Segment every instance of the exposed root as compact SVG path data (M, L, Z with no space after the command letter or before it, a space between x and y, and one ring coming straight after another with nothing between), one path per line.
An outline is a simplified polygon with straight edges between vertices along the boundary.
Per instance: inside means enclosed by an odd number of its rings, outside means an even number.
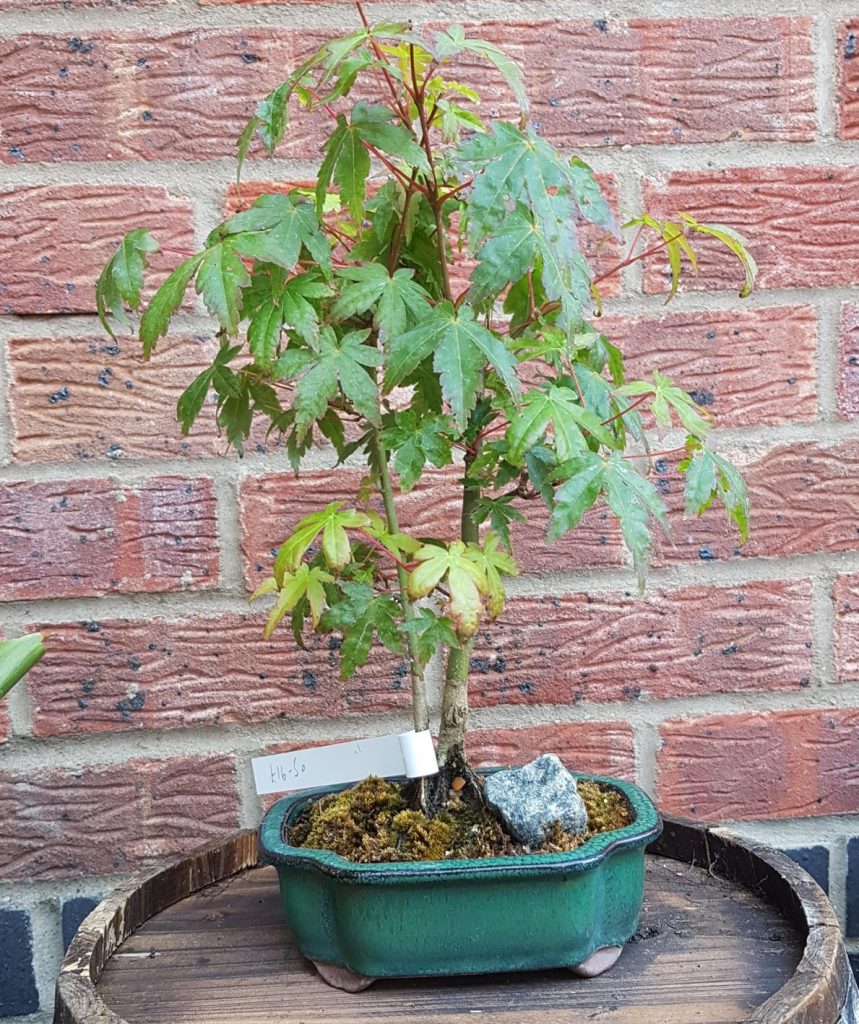
M444 764L440 765L439 772L425 780L428 798L427 811L429 817L433 817L442 812L453 795L478 811L482 811L486 806L483 791L483 780L469 765L461 748L456 748L448 753Z

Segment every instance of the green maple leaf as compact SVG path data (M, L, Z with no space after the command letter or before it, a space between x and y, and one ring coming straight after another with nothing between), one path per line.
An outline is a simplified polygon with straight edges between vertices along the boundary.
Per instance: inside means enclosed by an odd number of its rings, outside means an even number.
M155 293L141 319L139 333L140 339L143 344L143 359L149 359L159 337L167 334L171 318L182 303L188 285L196 273L206 253L201 252L188 259L173 271Z
M43 657L46 651L41 633L32 633L0 642L0 698L4 697L19 680Z
M321 228L312 204L303 199L298 192L288 194L267 194L259 197L250 208L233 216L210 235L207 244L213 243L220 237L229 238L232 247L246 257L280 266L290 272L298 265L302 249L306 249L325 273L331 269L331 248Z
M283 323L283 314L281 308L272 303L264 303L257 309L249 322L247 332L248 346L257 364L262 367L267 368L271 365L280 343Z
M523 208L531 213L534 227L532 245L539 262L542 285L549 299L560 302L566 323L574 323L579 317L581 306L590 297L590 271L578 248L576 222L580 209L577 199L582 193L583 165L568 162L532 128L522 131L507 122L493 122L491 134L472 136L459 146L454 157L465 173L474 178L468 197L468 232L472 250L477 250L504 230L511 210ZM588 192L586 206L586 216L593 211L593 198ZM486 289L490 282L479 280Z
M287 614L293 611L300 602L306 601L310 611L313 627L317 628L328 604L324 584L333 582L333 577L318 566L311 566L303 562L293 571L283 574L279 581L271 578L263 582L250 597L251 601L265 594L277 592L278 596L268 618L263 634L265 640L269 639L277 626Z
M412 330L391 340L387 357L386 390L390 390L404 381L422 361L432 355L434 371L440 376L442 392L449 404L458 425L464 428L468 415L474 407L483 382L483 368L487 363L492 366L514 398L518 397L519 387L515 359L500 338L474 320L472 311L466 307L456 310L451 302L444 301L437 304L430 315Z
M444 581L449 592L447 611L458 636L465 640L476 632L484 607L484 596L488 594L489 586L485 572L464 543L457 541L448 546L424 545L415 552L413 559L418 564L409 575L408 588L409 596L414 600L428 596Z
M363 206L366 189L366 182L370 169L370 156L359 135L348 123L343 115L338 114L336 127L324 145L325 157L320 168L316 191L317 214L321 216L332 178L339 188L341 199L353 220L359 224L363 219Z
M326 155L320 168L316 189L317 214L321 215L332 178L339 188L342 201L356 224L363 221L367 178L370 170L370 155L367 147L371 146L389 156L400 159L409 167L416 167L428 173L429 169L426 154L407 129L390 123L395 114L389 108L358 102L353 109L350 123L342 114L337 115L336 126L323 148Z
M735 524L739 531L742 543L747 540L749 528L750 502L746 484L738 470L722 457L697 443L693 438L686 442L690 453L678 468L686 474L685 495L685 512L687 516L703 514L717 496L723 502L729 521Z
M367 583L344 582L340 585L345 597L329 608L322 619L322 628L327 631L337 630L343 633L343 641L340 651L341 664L340 678L345 680L367 662L375 634L388 649L403 654L403 644L399 621L402 611L400 606L394 598L384 595L375 595L371 585Z
M231 336L237 335L242 303L242 292L250 283L250 276L240 256L228 239L206 249L197 271L196 290L201 295L208 310L218 321L224 331Z
M469 296L476 305L488 298L496 296L510 283L518 280L532 267L538 247L537 233L533 221L520 206L513 211L477 251L477 263L470 277L472 285Z
M511 550L510 524L514 522L526 522L525 516L517 509L511 506L515 496L505 495L497 498L483 496L477 501L473 514L473 519L478 525L489 519L492 530L498 535L501 541L507 549Z
M482 546L474 543L468 545L468 555L481 571L486 581L487 609L491 620L496 619L503 611L506 596L501 579L502 575L518 575L518 568L511 555L500 549L500 538L491 530L487 532Z
M159 244L147 229L135 229L125 235L114 253L105 265L96 284L96 304L100 322L110 336L116 337L107 318L109 312L120 324L127 325L127 320L123 307L124 303L134 310L140 306L143 274L148 265L148 256L159 250Z
M363 28L345 37L329 40L306 60L260 102L254 115L247 123L237 141L237 181L255 134L259 135L267 151L271 154L283 138L288 122L288 101L296 94L307 106L314 97L318 103L325 103L348 93L354 83L357 72L373 63L375 56L368 50L361 51L372 38L402 38L409 27L406 23L384 23ZM312 93L308 91L312 72L319 75Z
M529 104L521 68L502 50L494 44L482 39L466 37L462 26L452 25L437 34L435 41L435 50L437 57L445 61L450 59L463 52L474 53L493 64L501 74L517 101L524 118L529 112Z
M331 294L332 288L312 272L304 273L288 279L278 297L283 313L283 323L291 328L304 340L314 347L319 341L319 319L317 309L311 301L325 298Z
M607 504L619 521L625 543L633 557L633 561L639 580L639 587L643 589L644 571L651 544L650 520L654 517L668 534L665 504L653 484L643 476L627 461L614 454L606 461L603 479L603 489Z
M604 459L595 453L588 451L584 451L564 465L564 473L568 478L558 487L551 505L552 511L548 534L550 540L558 539L562 535L578 526L584 514L598 499L602 490L606 465Z
M454 630L452 621L445 617L439 617L430 608L418 607L416 617L401 625L402 630L414 637L419 665L425 666L437 650L443 646L458 650L461 646L459 638Z
M396 415L396 425L385 429L382 433L383 444L390 451L395 451L394 468L399 480L400 488L404 493L410 491L421 476L427 461L438 468L451 464L452 450L450 439L444 433L453 427L448 416L429 416L419 420L415 411L407 410Z
M597 415L579 405L574 394L570 389L552 385L545 390L537 389L527 392L522 399L522 408L511 417L511 424L506 435L510 447L508 456L514 463L520 463L526 450L541 441L550 423L553 429L554 446L559 463L576 457L589 446L583 431L586 431L603 444L614 446L614 437L602 424Z
M319 336L319 314L313 301L327 297L332 289L313 271L287 278L275 267L278 272L264 276L268 292L257 298L248 326L248 344L256 362L266 369L270 368L279 350L283 326L292 329L298 337L312 346L318 345ZM255 275L254 284L261 280L260 275Z
M370 529L374 523L366 513L343 507L345 502L337 501L328 504L325 508L302 518L280 548L274 564L274 576L279 586L285 573L295 571L307 551L322 533L322 553L329 568L340 570L351 561L351 547L346 530L351 529Z
M624 396L633 396L653 394L653 400L650 404L650 410L658 426L664 429L670 429L673 425L672 411L685 430L695 438L703 439L711 429L711 423L707 413L695 403L687 392L673 384L670 378L656 371L652 383L645 381L633 381L620 387L617 393Z
M619 231L617 222L605 198L604 194L589 165L578 157L573 157L569 162L569 171L568 175L581 216L619 237Z
M359 101L352 110L351 126L359 135L361 139L387 155L398 158L409 167L415 167L427 174L430 170L427 156L410 131L404 127L391 123L396 114L387 106L371 105Z
M210 389L214 389L220 396L237 393L236 374L230 369L229 364L241 350L241 346L228 346L222 337L221 345L213 363L196 377L180 396L177 403L177 416L182 426L183 435L187 435L205 403Z
M373 423L379 421L379 400L377 384L368 371L382 363L382 354L377 348L364 344L370 332L366 330L351 332L339 338L331 327L325 327L320 332L317 352L306 349L289 349L275 362L273 370L277 376L283 378L297 377L294 406L296 430L300 438L304 436L314 421L323 417L328 408L328 403L341 391L355 409Z
M374 308L374 325L379 331L383 341L405 332L409 326L422 319L430 310L428 292L413 280L414 271L407 268L400 268L390 275L384 265L377 263L366 263L347 267L337 271L336 276L345 282L331 309L331 315L336 319L345 320Z

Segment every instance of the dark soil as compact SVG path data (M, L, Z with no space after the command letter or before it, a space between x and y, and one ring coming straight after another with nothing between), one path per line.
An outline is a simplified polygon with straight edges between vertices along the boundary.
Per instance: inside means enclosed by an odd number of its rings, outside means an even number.
M555 822L541 845L534 849L513 840L487 806L466 800L452 790L444 810L431 819L418 810L411 809L399 785L371 776L351 789L327 795L309 806L290 828L288 838L291 845L331 850L356 863L419 861L512 856L528 853L550 853L575 850L595 834L620 829L631 822L631 813L626 799L616 790L595 782L581 781L577 786L588 811L589 830L577 835L567 833Z

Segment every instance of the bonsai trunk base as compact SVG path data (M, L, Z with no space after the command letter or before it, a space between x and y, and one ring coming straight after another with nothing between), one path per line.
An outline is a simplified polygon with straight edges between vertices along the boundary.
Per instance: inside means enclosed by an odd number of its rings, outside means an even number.
M332 987L352 993L360 992L372 985L377 978L359 974L339 965L312 960L320 977ZM623 946L612 945L597 949L581 963L568 968L571 973L583 978L595 978L611 969L620 957Z

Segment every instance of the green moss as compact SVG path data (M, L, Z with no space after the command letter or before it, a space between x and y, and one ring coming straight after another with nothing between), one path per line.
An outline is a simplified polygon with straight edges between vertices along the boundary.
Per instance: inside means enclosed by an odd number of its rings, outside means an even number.
M308 807L290 829L289 841L292 845L332 850L355 863L468 859L522 854L527 849L513 840L488 808L466 801L458 794L452 793L445 810L430 821L421 811L407 808L399 786L371 776L350 789L326 796ZM598 783L582 781L578 788L588 812L589 825L586 832L576 835L565 832L557 821L548 829L544 843L533 852L557 852L574 850L594 834L624 827L631 821L628 804L621 793Z
M615 830L624 827L631 822L630 810L626 800L619 791L592 781L580 781L577 788L588 812L589 835Z
M397 813L390 822L396 845L404 860L444 860L447 851L450 847L454 832L453 823L444 816L439 816L429 821L421 811L405 810Z

